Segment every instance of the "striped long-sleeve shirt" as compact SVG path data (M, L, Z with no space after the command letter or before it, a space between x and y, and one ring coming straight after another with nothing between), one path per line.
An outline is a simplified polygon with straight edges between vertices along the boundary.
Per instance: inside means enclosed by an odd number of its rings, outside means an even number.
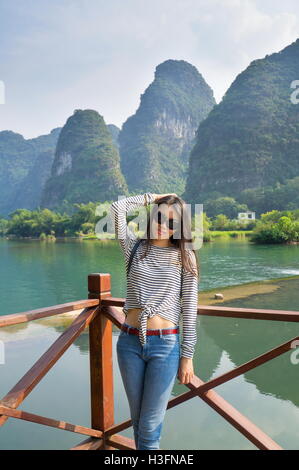
M197 321L198 293L198 277L183 268L182 291L182 298L180 298L181 278L181 251L174 246L164 248L150 243L150 250L144 258L140 259L145 247L144 243L140 243L134 255L127 281L127 295L123 310L126 317L129 308L141 308L138 319L140 324L139 333L139 339L143 346L146 342L147 317L158 315L179 325L181 314L183 325L183 336L181 346L181 357L193 358L197 337L196 325ZM154 202L154 196L151 192L125 198L112 203L110 207L110 216L113 220L115 231L124 255L126 268L128 265L131 251L137 240L136 235L127 227L126 215L128 211ZM191 259L193 265L196 269L195 255L192 250L185 250Z

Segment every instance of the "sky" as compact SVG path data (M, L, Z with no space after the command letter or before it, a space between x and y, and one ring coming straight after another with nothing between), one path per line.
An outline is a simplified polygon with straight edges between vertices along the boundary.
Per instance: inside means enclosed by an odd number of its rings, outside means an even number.
M156 66L168 59L187 61L196 67L213 91L217 104L221 101L224 94L239 73L246 69L252 61L281 50L299 38L299 0L83 0L0 0L0 130L10 130L22 134L26 139L49 133L54 128L63 126L76 109L93 109L103 116L106 124L115 124L120 128L129 116L135 113L140 103L140 96L153 80Z

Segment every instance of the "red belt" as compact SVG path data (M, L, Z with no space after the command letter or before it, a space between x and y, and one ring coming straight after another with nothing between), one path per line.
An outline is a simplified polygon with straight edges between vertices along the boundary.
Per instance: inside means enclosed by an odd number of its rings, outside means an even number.
M124 325L121 325L120 329L131 334L139 335L139 329L132 326L128 327ZM179 327L174 327L176 328L165 328L161 329L161 332L162 334L179 333ZM153 330L147 330L146 335L160 335L160 329L155 329Z

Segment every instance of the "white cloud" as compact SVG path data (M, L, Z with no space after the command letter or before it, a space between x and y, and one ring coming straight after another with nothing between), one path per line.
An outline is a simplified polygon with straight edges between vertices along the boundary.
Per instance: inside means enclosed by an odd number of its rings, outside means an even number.
M183 59L194 64L214 91L215 97L219 101L238 73L244 70L252 60L279 51L299 37L299 7L296 0L284 0L283 4L277 0L192 0L111 0L39 0L12 0L0 8L0 42L2 46L0 53L3 77L6 84L6 104L0 108L0 129L11 129L30 137L36 136L64 123L75 108L93 108L103 115L106 122L121 126L125 119L135 111L139 104L140 95L153 80L155 67L166 59Z

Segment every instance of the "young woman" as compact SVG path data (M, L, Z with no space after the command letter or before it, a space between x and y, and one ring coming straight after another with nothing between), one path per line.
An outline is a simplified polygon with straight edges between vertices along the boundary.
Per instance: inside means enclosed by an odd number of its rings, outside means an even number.
M182 384L189 383L193 376L193 356L197 339L196 327L198 300L198 291L199 269L196 255L193 249L186 249L186 244L192 242L191 227L184 213L184 201L175 194L161 194L145 193L112 202L110 212L113 219L117 238L123 251L127 269L132 250L138 239L127 226L126 213L131 209L154 204L152 211L147 216L147 229L133 257L127 280L127 295L123 310L126 320L122 325L117 342L117 353L118 363L129 404L136 446L136 450L159 449L163 421L174 383L177 376ZM179 322L181 313L183 322L182 344L180 344Z

